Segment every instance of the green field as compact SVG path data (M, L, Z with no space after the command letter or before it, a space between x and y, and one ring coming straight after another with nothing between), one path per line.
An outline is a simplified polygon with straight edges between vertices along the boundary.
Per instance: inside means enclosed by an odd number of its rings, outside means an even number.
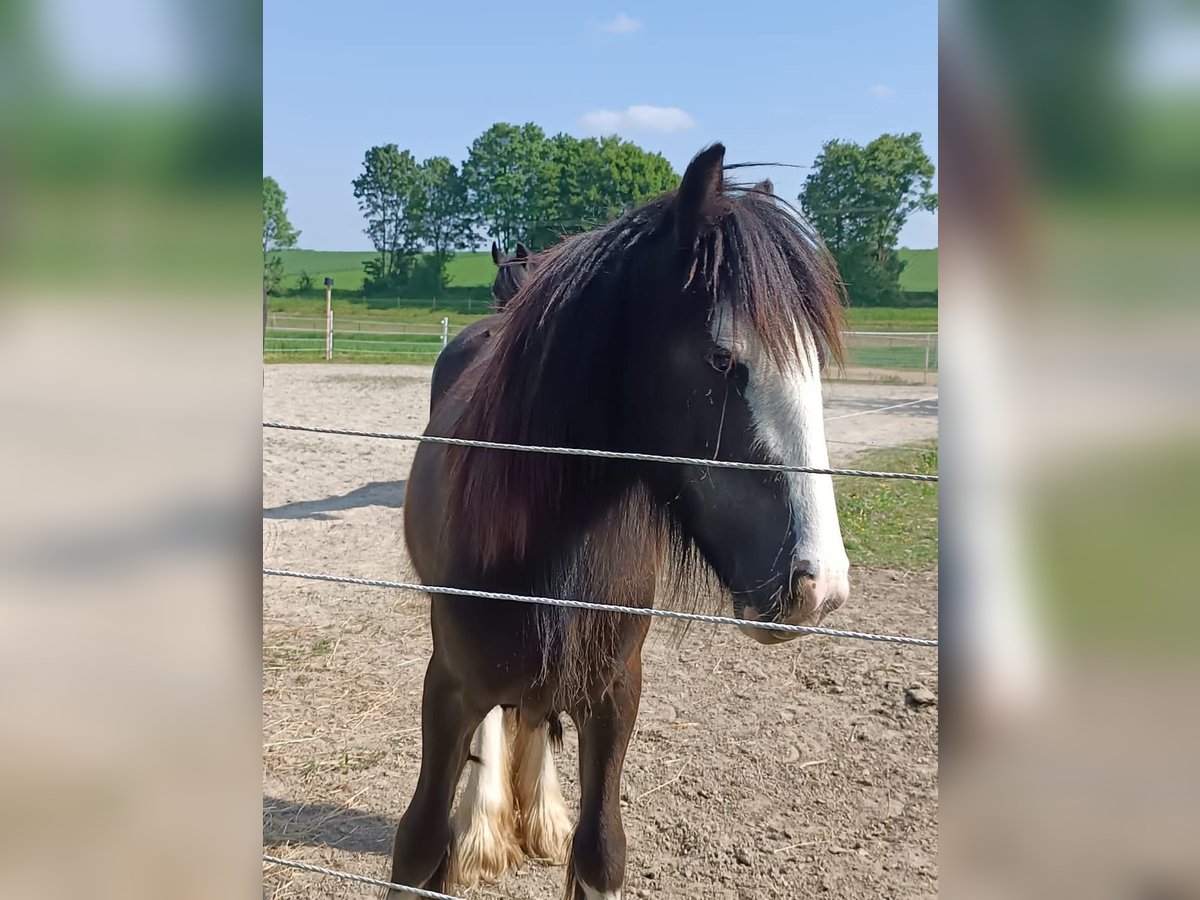
M440 324L442 317L449 318L451 325L466 325L489 313L491 308L490 301L444 301L435 308L430 300L391 300L386 304L366 303L357 298L338 297L336 293L332 301L336 329L343 327L340 323L360 320L377 323ZM269 310L272 315L315 317L324 320L325 312L325 301L323 297L269 297Z
M448 318L451 335L483 315L463 308L431 308L428 301L395 307L373 308L342 297L333 300L335 328L334 360L385 363L432 363L436 355L404 344L415 342L439 344L442 317ZM267 362L300 362L323 361L325 301L321 298L271 298L270 309L272 316L263 353ZM847 340L846 366L919 370L925 366L925 349L920 338L852 337ZM937 332L937 308L849 309L847 322L851 330L878 332ZM938 370L938 346L935 338L930 349L930 371ZM397 334L375 334L372 329L401 332ZM476 303L475 309L486 309L488 304Z
M474 301L470 310L462 300L445 301L434 308L430 300L393 300L385 302L365 302L359 298L334 295L333 302L335 321L343 319L361 319L381 322L438 323L443 316L448 316L452 325L465 325L488 313L490 304L484 301ZM899 308L851 308L847 312L847 323L850 330L913 332L936 331L938 326L938 309L933 307ZM325 317L325 301L323 297L269 297L269 307L272 314Z
M938 291L938 249L915 249L901 248L898 252L900 259L906 263L900 277L901 288L905 291L926 294Z
M846 366L851 367L922 370L926 364L926 350L924 346L907 341L881 345L878 340L873 340L866 345L852 344L846 348L845 361ZM936 342L932 342L929 348L928 364L930 372L936 372L938 368L938 350Z
M879 307L851 307L847 311L847 325L852 330L875 331L910 331L915 332L936 331L938 324L938 311L936 307L907 307L901 308Z
M263 349L268 362L323 360L325 301L321 283L326 276L334 278L335 359L342 361L402 362L432 362L433 356L422 349L402 346L411 336L365 336L345 334L373 326L403 331L406 325L438 326L445 316L453 327L462 327L490 312L490 287L496 270L488 252L459 253L449 263L450 284L445 295L436 302L430 298L365 298L360 295L363 275L362 264L374 255L368 251L283 251L285 289L294 290L299 272L308 271L316 287L302 296L269 297L269 310L273 315L310 317L313 321L301 323L304 332L278 330L274 322ZM861 308L849 307L846 320L850 330L889 332L928 332L937 331L937 307ZM847 355L847 365L922 370L925 360L924 348L910 342L855 338ZM937 250L903 251L912 261L904 277L914 284L936 290ZM937 369L936 344L929 359L932 371Z
M334 362L352 362L433 364L441 345L441 311L421 310L406 310L403 322L381 317L340 318L335 311ZM323 310L309 313L305 318L273 318L264 343L264 357L267 362L318 362L324 360ZM848 367L921 371L926 363L925 347L916 339L906 338L898 340L872 337L851 339L844 359ZM445 315L451 320L449 336L479 317L456 313ZM929 348L929 372L938 372L938 352L935 340ZM374 329L383 329L386 333L379 333Z
M846 551L853 565L895 568L913 571L927 570L936 567L938 559L938 486L936 482L911 482L853 477L835 477L835 489L840 523ZM938 474L938 448L935 440L918 445L921 449L891 448L872 450L855 457L854 466L870 470L910 472L920 474Z
M452 325L465 325L486 314L488 305L482 302L475 303L475 312L468 312L459 302L444 308L432 308L430 301L399 301L399 305L369 305L350 299L335 296L333 303L335 321L343 319L361 319L381 322L440 323L442 317L447 315ZM913 332L936 331L938 326L937 308L850 308L847 312L847 323L850 330ZM325 298L271 297L268 305L272 314L319 317L323 319L325 312Z
M284 289L296 289L299 273L306 271L311 275L316 286L321 289L325 277L332 277L337 291L360 291L363 283L363 264L377 255L370 251L334 251L289 250L281 252L284 269ZM489 252L467 252L456 254L447 265L449 287L490 287L496 271Z
M368 251L334 251L288 250L281 252L284 270L284 289L289 292L297 287L299 274L304 270L310 274L319 293L325 277L334 278L335 296L342 297L362 291L363 263L376 255ZM495 268L489 252L463 252L455 255L448 265L448 283L451 290L490 288L495 276ZM938 290L938 249L914 249L901 248L898 255L906 264L900 278L902 288L906 291L927 294ZM450 303L457 301L451 296Z

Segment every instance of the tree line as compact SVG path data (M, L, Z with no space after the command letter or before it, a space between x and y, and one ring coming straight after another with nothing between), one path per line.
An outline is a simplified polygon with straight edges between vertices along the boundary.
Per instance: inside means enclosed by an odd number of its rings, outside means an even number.
M364 292L384 295L415 286L439 295L445 286L447 263L456 251L476 247L484 236L508 247L520 240L536 252L568 235L608 221L641 202L675 186L679 178L665 158L617 137L579 138L560 133L549 137L535 124L496 123L473 141L460 168L444 155L418 162L411 152L389 143L366 150L361 172L351 185L377 256L366 264Z
M934 166L922 147L919 133L885 134L864 145L842 140L826 141L798 198L801 208L835 258L852 304L859 306L902 306L908 303L898 281L904 265L897 252L899 232L912 214L918 210L931 211L937 209L937 195L932 190Z
M583 139L560 133L549 137L535 124L496 123L473 141L460 167L442 155L418 162L411 152L391 143L369 148L351 188L366 222L365 231L378 254L365 264L364 292L381 296L416 291L439 296L446 285L446 266L456 251L478 246L482 238L490 238L506 248L520 240L534 250L544 249L572 233L595 227L678 184L678 176L664 157L615 136ZM937 196L932 190L933 165L922 148L920 134L885 134L863 146L844 140L826 141L797 200L835 257L853 304L864 306L904 305L898 277L904 266L897 253L898 234L912 212L937 208ZM295 246L299 234L286 219L286 196L272 178L264 178L264 282L269 290L277 290L282 269L277 250Z

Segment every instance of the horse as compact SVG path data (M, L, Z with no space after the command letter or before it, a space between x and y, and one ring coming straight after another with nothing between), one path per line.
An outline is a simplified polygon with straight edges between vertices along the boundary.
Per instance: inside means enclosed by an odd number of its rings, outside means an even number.
M437 372L428 435L523 444L827 467L820 371L841 353L842 295L833 261L812 229L785 201L726 180L723 145L714 144L692 159L678 187L598 229L574 236L548 251L508 309L446 371ZM405 540L418 576L425 585L568 598L648 609L661 593L719 596L737 619L815 625L848 598L848 572L831 477L421 443L412 466L405 509ZM421 711L422 755L416 788L395 832L391 882L433 890L494 880L527 857L566 865L566 896L581 900L620 898L627 852L620 805L623 762L641 700L641 651L651 620L638 616L431 593L432 654L425 674ZM571 824L551 753L561 740L563 712L574 720L579 742L580 814ZM778 644L796 635L740 626L760 644ZM452 816L456 787L468 763L468 780Z
M514 256L504 257L497 243L492 242L492 258L498 269L492 288L492 297L497 312L468 325L440 352L434 369L431 396L431 412L448 385L454 382L468 362L477 355L481 346L489 341L494 327L500 320L500 314L514 297L536 267L536 261L524 244L518 241Z
M536 267L535 259L523 243L518 242L513 256L504 256L497 243L493 242L491 250L492 259L498 270L491 291L496 311L503 311L532 273Z

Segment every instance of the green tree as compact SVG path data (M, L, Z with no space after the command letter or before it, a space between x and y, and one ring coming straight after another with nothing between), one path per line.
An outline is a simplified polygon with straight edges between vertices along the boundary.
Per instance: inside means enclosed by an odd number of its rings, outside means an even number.
M273 177L265 176L263 180L263 243L264 265L263 276L265 291L271 293L278 293L282 279L283 265L279 250L295 247L300 233L289 221L286 210L287 196Z
M467 187L470 207L475 219L489 237L508 247L518 239L526 237L539 225L555 217L556 195L556 179L548 142L542 129L531 122L520 126L497 122L473 142L462 168L462 177Z
M678 186L679 178L667 160L661 154L649 152L635 144L613 136L602 139L602 153L608 165L610 182L610 216L615 216L653 197Z
M475 222L490 237L509 248L519 239L535 250L544 249L568 234L603 224L649 198L676 187L679 179L665 158L615 136L579 139L563 133L547 138L539 126L496 123L473 142L462 168L462 180L467 189L469 207Z
M577 139L567 134L559 134L549 139L548 171L554 185L553 216L538 225L528 236L533 247L540 248L556 242L564 235L604 224L644 201L676 186L679 179L665 158L615 137Z
M425 160L420 167L420 191L414 202L413 211L418 237L430 254L429 262L433 275L435 297L439 296L445 286L447 264L456 250L472 246L473 231L466 186L457 169L446 157L440 156Z
M367 223L365 230L380 258L365 263L367 275L363 288L369 292L397 287L407 276L412 257L419 247L420 231L417 214L423 203L423 187L420 169L409 150L401 151L394 143L370 148L364 157L362 174L352 182L355 197Z
M899 232L914 211L937 209L937 195L932 190L934 166L922 148L919 133L885 134L863 146L848 141L830 140L824 145L799 197L801 207L834 255L853 304L865 306L901 305L903 300L898 278L904 265L896 253Z
M561 132L547 140L543 177L549 184L550 201L546 206L539 221L533 223L521 236L528 245L537 250L557 243L564 235L587 229L607 220L605 196L607 192L607 172L601 155L599 142L591 138L581 140Z

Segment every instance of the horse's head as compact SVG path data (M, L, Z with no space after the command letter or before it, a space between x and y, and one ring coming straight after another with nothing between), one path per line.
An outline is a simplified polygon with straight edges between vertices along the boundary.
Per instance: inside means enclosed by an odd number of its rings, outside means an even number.
M534 267L533 258L523 243L518 242L513 256L504 256L497 243L493 242L491 251L493 261L498 270L492 288L492 296L498 310L503 310L507 304L516 294L520 288L528 279Z
M569 238L545 254L507 317L455 435L486 440L827 468L820 378L825 355L839 353L842 307L835 266L811 227L765 183L742 189L725 183L721 145L701 152L688 167L678 190L660 196L602 228ZM464 511L459 522L486 566L527 560L595 532L598 522L637 522L636 498L648 496L675 543L697 550L730 593L736 615L744 619L811 625L844 602L848 593L848 565L829 476L464 450L456 452L456 505ZM782 640L777 633L747 627L746 632L766 644ZM647 532L632 525L610 529L634 542Z
M820 242L764 182L740 193L728 191L723 178L723 147L717 146L702 152L687 169L674 203L675 263L648 279L643 305L669 309L675 324L658 328L657 346L642 355L638 377L626 401L640 408L641 445L668 455L828 468L820 374L826 352L839 348L840 302L834 273ZM848 559L842 542L831 476L656 464L647 474L651 484L731 594L737 617L812 626L847 600ZM766 644L787 640L780 633L746 627L746 633Z

